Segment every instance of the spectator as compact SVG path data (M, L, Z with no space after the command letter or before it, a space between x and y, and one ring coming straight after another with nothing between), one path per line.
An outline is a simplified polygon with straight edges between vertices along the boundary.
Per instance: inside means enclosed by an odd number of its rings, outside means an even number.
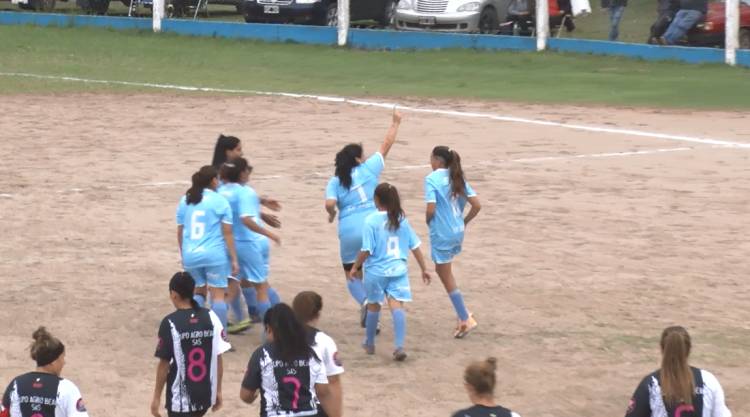
M657 19L652 25L650 29L650 36L648 42L650 44L654 44L659 43L659 39L663 36L669 26L675 15L679 6L678 0L658 0Z
M557 0L558 5L560 10L563 12L562 15L564 18L562 22L567 32L571 32L575 30L576 26L574 22L574 16L573 16L571 0Z
M679 42L687 33L691 29L698 23L704 19L708 8L708 0L679 0L679 9L671 22L660 43L664 44L673 45Z
M508 7L508 11L505 24L504 23L502 32L503 34L527 36L531 36L531 27L534 21L533 10L529 0L510 0Z
M627 0L601 0L601 4L602 8L609 9L610 21L610 29L608 39L610 41L617 41L619 36L619 25L624 11L627 4Z
M496 404L494 397L496 363L496 358L488 358L486 360L470 364L466 369L464 375L464 385L473 406L453 413L453 417L520 417L518 414Z
M630 401L625 417L731 417L731 413L725 405L723 390L715 376L708 371L688 366L688 362L691 346L690 336L682 326L667 327L662 333L660 345L662 353L662 364L660 369L645 377L638 386Z

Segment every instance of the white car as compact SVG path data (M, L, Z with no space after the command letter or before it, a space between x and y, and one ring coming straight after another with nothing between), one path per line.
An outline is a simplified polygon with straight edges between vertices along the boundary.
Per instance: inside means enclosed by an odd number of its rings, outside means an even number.
M394 20L394 25L398 30L421 31L428 30L452 32L479 33L493 34L498 32L499 24L505 20L509 1L505 0L399 0Z

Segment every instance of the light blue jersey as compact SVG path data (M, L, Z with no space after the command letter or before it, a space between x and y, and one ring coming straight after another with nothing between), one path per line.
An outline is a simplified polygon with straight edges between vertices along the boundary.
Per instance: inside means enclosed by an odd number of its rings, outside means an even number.
M388 227L388 214L382 210L369 215L365 221L361 250L371 253L364 264L366 276L392 277L404 275L408 272L407 261L409 252L417 248L421 243L406 218L402 218L398 229L394 231Z
M338 231L340 243L340 255L343 263L353 263L361 247L362 241L362 227L367 216L376 210L374 202L374 191L379 182L379 178L384 168L384 158L378 151L363 163L352 169L352 183L349 189L342 186L338 177L334 176L329 181L326 188L326 200L336 200L339 213Z
M237 183L225 183L219 187L218 192L228 200L233 214L233 236L236 241L254 241L265 237L250 230L242 221L242 217L251 217L253 221L263 226L260 216L260 199L255 191L249 186Z
M435 203L435 214L429 224L431 248L443 251L453 251L458 247L460 252L460 247L463 240L464 230L464 220L463 213L467 202L467 198L476 196L475 192L467 182L465 188L466 196L453 197L451 190L451 183L448 169L437 169L425 178L425 203Z
M197 204L187 204L185 195L178 205L176 218L177 224L183 226L182 247L183 266L188 269L228 264L227 250L222 231L222 223L231 225L233 221L231 207L224 197L210 189L204 189L201 202Z

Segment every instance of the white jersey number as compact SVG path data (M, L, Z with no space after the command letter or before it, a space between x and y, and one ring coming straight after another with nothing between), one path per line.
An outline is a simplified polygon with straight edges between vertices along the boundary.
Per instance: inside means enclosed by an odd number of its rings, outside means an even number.
M399 239L396 235L388 238L387 245L387 254L395 259L400 259Z
M190 240L198 240L202 238L205 233L205 223L201 221L205 215L205 211L201 210L197 210L192 213L191 219Z
M363 203L367 202L367 196L365 192L364 187L360 185L361 186L356 187L356 189L359 195L361 202Z

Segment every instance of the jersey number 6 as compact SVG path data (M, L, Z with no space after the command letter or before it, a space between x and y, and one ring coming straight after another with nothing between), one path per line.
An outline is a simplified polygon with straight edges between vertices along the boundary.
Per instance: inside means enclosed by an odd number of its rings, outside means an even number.
M203 216L205 216L205 211L201 210L197 210L192 213L191 219L190 238L192 240L197 240L202 238L205 232L205 224L201 221Z

